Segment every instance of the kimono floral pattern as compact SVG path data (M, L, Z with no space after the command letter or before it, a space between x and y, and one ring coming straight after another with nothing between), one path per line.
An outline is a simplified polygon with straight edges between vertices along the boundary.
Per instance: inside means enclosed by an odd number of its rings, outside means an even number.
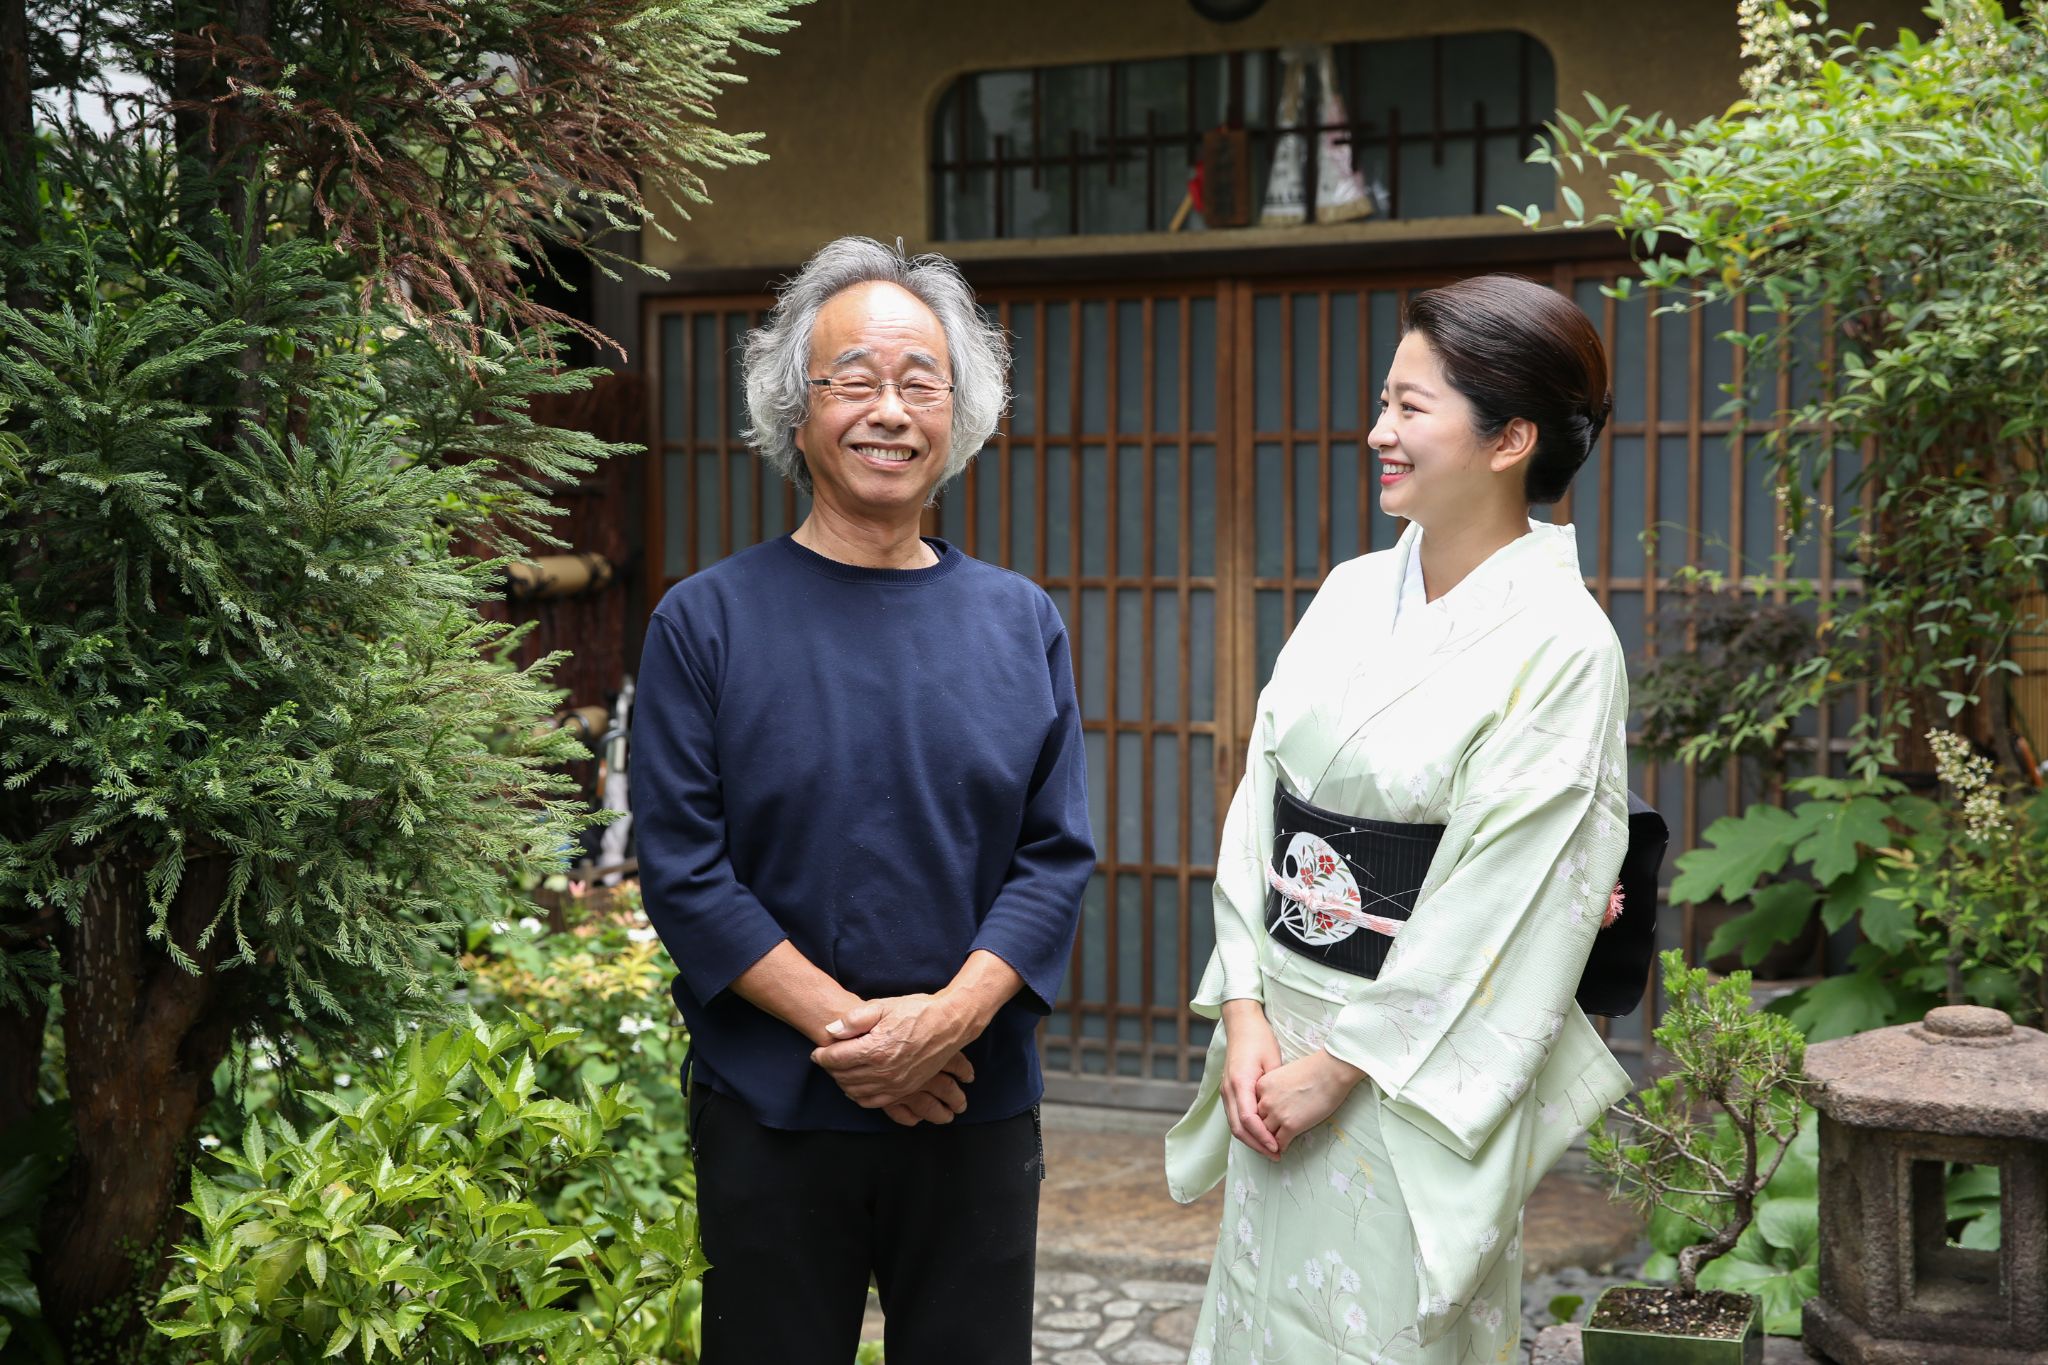
M1231 807L1217 853L1216 946L1193 1006L1212 1017L1225 999L1260 999L1287 1057L1321 1047L1367 1073L1336 1114L1272 1162L1230 1139L1216 1083L1227 1042L1219 1026L1196 1104L1167 1139L1169 1190L1185 1201L1224 1179L1230 1194L1192 1360L1218 1365L1298 1361L1432 1365L1514 1359L1519 1351L1520 1215L1533 1184L1629 1082L1572 998L1592 940L1605 917L1626 843L1625 669L1612 629L1582 584L1572 528L1532 524L1530 534L1499 552L1432 604L1420 592L1415 528L1392 550L1340 565L1316 596L1261 697L1244 780ZM1277 946L1263 931L1274 786L1281 781L1321 808L1365 817L1446 827L1427 879L1377 979L1355 978Z

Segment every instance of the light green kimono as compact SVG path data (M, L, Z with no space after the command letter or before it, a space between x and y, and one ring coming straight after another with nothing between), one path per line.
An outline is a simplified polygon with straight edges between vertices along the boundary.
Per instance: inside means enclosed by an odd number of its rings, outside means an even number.
M1272 1161L1231 1140L1218 1089L1227 1042L1219 1024L1195 1105L1166 1139L1170 1193L1187 1203L1230 1175L1226 1209L1192 1365L1232 1362L1462 1362L1518 1359L1521 1210L1538 1178L1630 1083L1573 998L1626 850L1626 671L1615 633L1581 581L1573 529L1531 522L1531 532L1499 551L1434 604L1422 598L1413 526L1393 549L1337 566L1286 645L1260 701L1245 775L1229 810L1216 863L1216 948L1192 1006L1212 1018L1226 999L1261 999L1288 1061L1319 1046L1368 1075L1333 1116ZM1417 901L1377 980L1342 973L1273 943L1264 927L1275 780L1313 804L1341 813L1447 827Z

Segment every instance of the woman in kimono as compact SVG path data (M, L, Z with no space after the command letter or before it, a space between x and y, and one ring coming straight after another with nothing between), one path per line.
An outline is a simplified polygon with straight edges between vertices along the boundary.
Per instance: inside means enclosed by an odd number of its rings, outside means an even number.
M1421 1365L1519 1360L1522 1207L1538 1179L1629 1082L1573 998L1627 848L1624 659L1613 629L1583 584L1573 528L1530 520L1531 506L1561 499L1610 411L1605 351L1584 313L1551 289L1491 275L1414 296L1369 440L1381 464L1381 508L1410 523L1394 548L1337 565L1286 645L1260 698L1245 775L1229 810L1216 863L1214 952L1192 1006L1219 1021L1196 1103L1167 1139L1169 1189L1183 1203L1226 1181L1225 1212L1190 1365L1291 1362Z

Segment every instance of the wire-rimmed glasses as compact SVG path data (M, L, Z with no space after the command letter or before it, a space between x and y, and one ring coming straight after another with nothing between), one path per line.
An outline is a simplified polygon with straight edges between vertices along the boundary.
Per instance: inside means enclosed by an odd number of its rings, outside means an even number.
M806 383L813 388L821 388L837 401L862 407L877 400L884 388L895 387L904 406L916 409L936 408L949 400L955 387L952 383L919 376L901 381L876 379L865 375L844 375L809 379Z

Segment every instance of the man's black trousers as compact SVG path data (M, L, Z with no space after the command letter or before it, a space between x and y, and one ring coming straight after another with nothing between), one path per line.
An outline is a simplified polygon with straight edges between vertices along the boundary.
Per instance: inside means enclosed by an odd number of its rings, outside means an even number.
M872 1275L881 1299L887 1365L1029 1365L1031 1350L1034 1261L1042 1157L1035 1111L988 1123L925 1124L882 1133L777 1130L760 1125L742 1103L698 1085L691 1090L701 1240L712 1267L703 1280L702 1365L851 1365Z

